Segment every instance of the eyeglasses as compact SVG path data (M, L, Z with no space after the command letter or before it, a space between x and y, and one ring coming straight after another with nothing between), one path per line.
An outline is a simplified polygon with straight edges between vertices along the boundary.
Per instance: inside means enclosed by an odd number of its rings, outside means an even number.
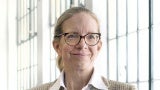
M60 34L54 37L59 37L63 35L64 35L65 42L69 45L72 46L79 44L79 43L83 37L85 42L85 43L90 46L94 46L95 45L99 42L101 34L99 33L89 33L83 36L80 35L76 33L64 33Z

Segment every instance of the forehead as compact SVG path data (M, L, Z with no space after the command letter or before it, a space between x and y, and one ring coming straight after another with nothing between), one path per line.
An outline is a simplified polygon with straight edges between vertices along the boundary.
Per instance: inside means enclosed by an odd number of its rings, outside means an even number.
M83 31L88 32L98 32L98 22L94 19L96 18L93 18L90 14L83 12L79 13L78 13L74 15L70 18L65 21L64 22L62 26L64 32L85 32Z

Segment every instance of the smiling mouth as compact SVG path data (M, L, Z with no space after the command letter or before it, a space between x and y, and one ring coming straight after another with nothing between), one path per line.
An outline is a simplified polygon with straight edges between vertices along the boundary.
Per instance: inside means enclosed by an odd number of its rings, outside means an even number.
M72 55L82 56L86 56L86 54L74 54Z
M88 54L84 54L83 52L83 54L81 53L79 54L73 54L71 55L80 56L88 56Z

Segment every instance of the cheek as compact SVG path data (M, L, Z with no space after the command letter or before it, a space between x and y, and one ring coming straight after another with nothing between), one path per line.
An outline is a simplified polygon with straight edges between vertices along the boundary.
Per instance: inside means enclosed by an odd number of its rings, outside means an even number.
M63 38L62 38L60 42L60 51L62 56L64 56L64 55L69 53L67 52L69 52L73 49L68 45L66 44Z
M70 54L71 50L72 52L72 47L67 45L64 45L62 49L62 51L61 51L63 56Z
M92 53L93 58L96 58L98 54L98 52L97 47L94 47L90 50Z
M64 54L66 52L70 52L72 50L69 46L65 46L63 49Z

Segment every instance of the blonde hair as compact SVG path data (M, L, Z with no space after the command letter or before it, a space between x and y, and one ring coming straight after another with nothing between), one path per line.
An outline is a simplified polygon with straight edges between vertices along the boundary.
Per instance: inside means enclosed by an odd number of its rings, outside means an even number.
M55 37L58 35L63 33L62 26L64 21L65 21L70 18L74 15L81 12L84 12L92 16L96 21L98 25L98 32L100 32L99 27L99 22L97 16L92 12L90 10L83 7L73 7L67 10L59 17L55 26L54 33L54 40L53 41L59 42L60 40L60 38L59 37ZM63 66L62 57L58 56L57 59L57 65L60 71L62 71L63 70Z

